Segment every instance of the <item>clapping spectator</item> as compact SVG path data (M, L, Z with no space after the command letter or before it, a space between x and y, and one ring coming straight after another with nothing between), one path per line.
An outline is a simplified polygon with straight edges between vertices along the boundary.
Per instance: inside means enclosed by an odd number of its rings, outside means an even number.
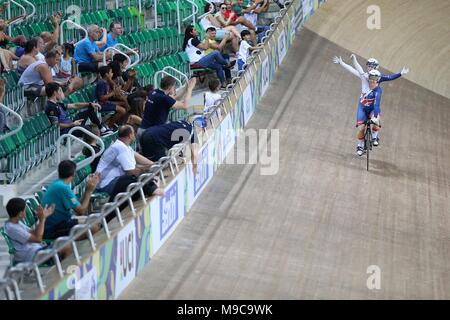
M28 66L37 61L36 57L39 52L38 45L38 39L36 38L32 38L25 43L24 49L24 53L20 58L17 64L17 71L20 75L21 74L25 71Z
M42 202L43 205L55 205L55 210L54 214L47 218L45 224L44 239L55 239L62 236L68 236L72 227L79 224L79 219L72 219L72 213L79 216L86 215L88 212L91 196L97 185L100 178L97 174L91 175L88 179L85 191L80 202L72 190L71 185L76 173L76 164L70 160L64 160L59 163L58 168L58 174L59 178L49 185L43 197ZM93 225L90 230L94 233L100 229L98 225ZM87 238L85 236L81 236L79 240Z
M78 72L98 72L99 67L99 63L103 61L103 55L100 50L96 43L100 36L100 28L96 25L90 25L87 30L88 32L88 37L85 39L79 42L75 49L74 58L78 66ZM107 60L111 60L112 55L109 51L106 56Z
M227 61L218 51L214 51L208 54L205 54L205 50L209 50L210 46L209 42L201 43L198 37L199 33L193 26L188 26L186 29L183 47L189 58L191 65L196 65L201 67L214 69L221 82L223 87L226 87L227 81L231 81L231 73L230 69L235 65L235 61L231 62Z
M10 238L15 251L14 256L14 263L27 262L31 262L37 253L41 250L50 248L51 246L42 243L43 239L45 224L47 219L54 213L55 205L48 206L47 204L44 208L39 206L35 209L38 222L34 230L19 222L25 218L26 202L21 198L13 198L7 202L6 208L9 218L5 224L5 231L9 238ZM66 246L59 254L60 258L63 258L72 253L70 246Z

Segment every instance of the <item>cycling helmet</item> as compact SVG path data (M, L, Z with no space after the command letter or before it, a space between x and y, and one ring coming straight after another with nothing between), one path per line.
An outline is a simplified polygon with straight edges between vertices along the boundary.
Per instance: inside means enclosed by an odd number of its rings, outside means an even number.
M369 81L370 80L377 80L381 77L381 73L377 70L371 70L368 74Z
M379 68L379 64L378 60L374 59L375 58L372 58L368 59L368 60L366 64L367 67L372 67L373 69L377 69Z

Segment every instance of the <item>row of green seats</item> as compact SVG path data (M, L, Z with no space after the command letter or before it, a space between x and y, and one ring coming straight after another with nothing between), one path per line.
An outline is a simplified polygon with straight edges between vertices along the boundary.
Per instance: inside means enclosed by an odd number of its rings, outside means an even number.
M2 178L3 182L12 183L22 176L51 155L56 151L56 142L59 137L59 127L51 124L45 113L40 113L35 116L24 121L22 129L17 133L0 141L0 158Z
M19 80L20 76L15 70L11 70L1 74L0 78L5 80L6 82L4 97L3 103L13 110L16 111L20 109L25 102L24 92L22 87L17 85Z
M119 37L119 42L131 48L139 48L140 61L146 62L159 57L175 53L181 50L183 38L184 37L177 32L176 28L158 28L129 34Z

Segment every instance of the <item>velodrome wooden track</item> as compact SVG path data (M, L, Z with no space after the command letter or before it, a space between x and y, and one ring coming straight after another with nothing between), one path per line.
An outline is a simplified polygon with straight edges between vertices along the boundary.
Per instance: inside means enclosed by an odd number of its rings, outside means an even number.
M276 176L261 176L257 165L231 165L222 167L172 237L122 295L121 299L450 299L450 101L429 88L448 96L449 63L435 45L448 50L448 1L377 1L395 12L383 13L383 24L400 32L391 34L386 30L377 39L384 49L358 45L361 35L348 36L345 30L354 32L357 21L351 19L350 12L358 12L360 4L363 17L369 1L331 0L307 25L314 30L319 24L326 24L319 32L331 38L332 42L307 29L303 29L250 123L251 128L275 128L280 130L280 170ZM384 84L382 144L372 154L373 171L365 172L365 160L355 156L354 127L356 104L360 88L360 81L330 61L333 54L348 57L353 50L364 57L375 56L395 72L403 64L411 66L409 78L419 84L403 79ZM434 6L426 12L437 15L436 26L429 25L431 18L421 23L423 27L447 33L434 32L435 37L422 36L401 32L407 22L420 29L416 17L408 14L421 11L425 2ZM369 265L378 265L381 271L381 290L369 290L366 285ZM339 26L333 27L335 13L347 18L339 20ZM394 54L393 45L406 48ZM447 73L438 71L446 65Z

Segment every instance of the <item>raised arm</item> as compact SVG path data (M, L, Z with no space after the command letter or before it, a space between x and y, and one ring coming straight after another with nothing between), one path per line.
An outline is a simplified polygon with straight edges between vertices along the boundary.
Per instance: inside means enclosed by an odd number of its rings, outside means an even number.
M333 62L336 64L340 65L345 69L351 73L359 78L360 76L359 72L355 69L349 65L343 62L342 58L340 57L335 56L333 59Z
M355 55L353 53L351 56L353 64L355 68L359 73L361 75L365 73L363 69L360 64L359 64Z

